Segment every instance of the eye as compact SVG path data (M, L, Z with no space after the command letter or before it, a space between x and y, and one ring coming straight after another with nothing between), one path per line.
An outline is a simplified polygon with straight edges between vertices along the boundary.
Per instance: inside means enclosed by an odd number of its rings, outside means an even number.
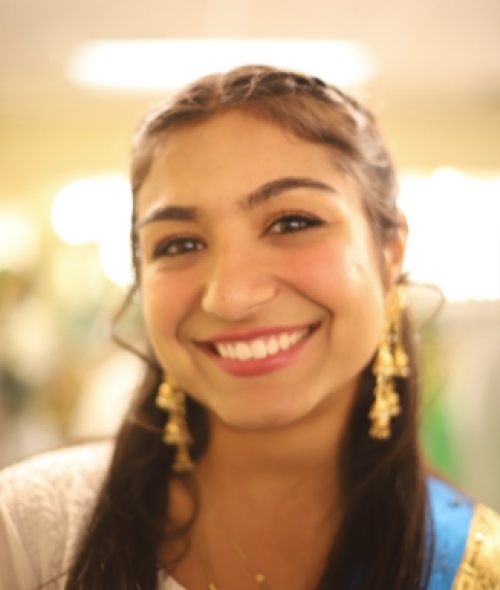
M169 239L159 243L153 250L153 258L155 259L161 257L174 257L199 251L204 247L203 242L198 239L187 237L180 237L178 238Z
M285 234L303 231L313 227L317 227L323 225L324 222L319 218L299 213L286 213L277 218L268 228L267 232L273 234Z

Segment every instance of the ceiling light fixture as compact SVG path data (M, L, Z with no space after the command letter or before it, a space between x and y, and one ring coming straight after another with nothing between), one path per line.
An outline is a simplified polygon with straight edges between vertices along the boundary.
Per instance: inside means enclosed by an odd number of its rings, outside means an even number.
M68 76L75 82L86 85L134 91L162 91L178 88L201 76L217 71L223 72L244 64L264 64L307 72L339 86L352 86L369 81L376 74L375 59L371 52L362 44L352 41L316 40L211 39L172 39L168 40L123 40L90 42L78 48L68 63Z

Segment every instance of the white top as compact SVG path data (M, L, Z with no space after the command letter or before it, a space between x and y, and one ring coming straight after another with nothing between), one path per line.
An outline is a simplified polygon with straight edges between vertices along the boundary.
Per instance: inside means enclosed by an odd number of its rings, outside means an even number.
M50 580L55 580L44 586L43 590L63 590L66 579L61 573L67 571L71 564L74 551L84 524L94 504L110 458L111 446L108 442L63 449L43 454L8 468L0 473L0 590L33 590ZM186 590L164 574L159 575L158 590Z

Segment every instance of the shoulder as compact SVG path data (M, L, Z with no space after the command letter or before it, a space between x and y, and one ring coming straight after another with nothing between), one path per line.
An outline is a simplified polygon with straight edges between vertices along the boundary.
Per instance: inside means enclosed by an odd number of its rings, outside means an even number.
M467 496L441 480L428 478L428 487L434 546L429 590L451 589L456 590L491 590L500 588L500 519L492 510L475 503ZM493 580L489 585L482 585L481 579ZM467 584L463 585L466 575Z
M65 474L70 476L91 474L100 464L105 463L109 460L112 447L111 441L106 441L65 447L43 453L7 467L0 471L0 480L4 482L22 477L35 478L41 475L46 480L57 480Z
M93 506L107 469L112 448L110 442L67 448L37 456L0 472L0 570L11 576L12 581L8 588L24 588L27 583L40 583L60 573L70 562L73 550L83 525ZM5 579L1 578L0 590Z
M9 509L10 513L20 515L24 512L43 512L45 508L51 513L55 510L64 511L70 503L86 502L101 482L109 461L111 449L110 443L98 443L61 449L39 455L7 468L0 472L0 498L2 506Z

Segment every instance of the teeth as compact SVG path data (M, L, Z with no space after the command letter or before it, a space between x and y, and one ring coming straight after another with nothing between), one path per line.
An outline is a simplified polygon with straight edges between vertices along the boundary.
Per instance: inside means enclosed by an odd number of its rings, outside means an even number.
M229 351L228 346L224 345L225 344L220 344L218 347L218 351L221 357L224 358L230 358L229 355Z
M251 354L253 358L257 359L261 359L267 357L267 351L265 343L261 340L256 340L251 342L250 347Z
M284 351L296 344L306 336L309 330L307 329L287 334L285 333L279 335L278 337L274 336L264 339L258 339L248 342L219 343L215 345L217 351L222 358L236 359L241 361L245 361L251 359L262 359L276 354L281 351Z
M276 354L279 350L279 346L278 341L276 337L271 337L267 343L267 347L266 347L268 355Z
M291 340L289 335L285 334L281 334L278 341L280 349L283 350L287 350L291 345Z
M238 342L235 347L236 357L239 360L247 360L251 358L252 357L252 353L249 345L243 342ZM231 347L230 343L228 346Z

